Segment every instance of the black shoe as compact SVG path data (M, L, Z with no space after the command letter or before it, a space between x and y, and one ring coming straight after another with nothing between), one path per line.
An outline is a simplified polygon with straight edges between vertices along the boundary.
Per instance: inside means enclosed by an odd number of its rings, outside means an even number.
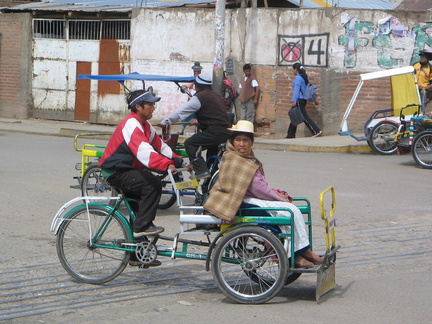
M139 261L135 259L136 260L129 260L129 265L132 266L140 266L142 268L156 267L161 265L162 264L161 261L157 260L157 259L152 261L150 264L143 264L143 263Z
M152 225L143 231L137 232L134 231L133 236L134 234L134 238L137 238L142 236L155 235L163 232L164 230L164 228L159 226Z
M285 136L286 139L290 139L295 138L295 136Z

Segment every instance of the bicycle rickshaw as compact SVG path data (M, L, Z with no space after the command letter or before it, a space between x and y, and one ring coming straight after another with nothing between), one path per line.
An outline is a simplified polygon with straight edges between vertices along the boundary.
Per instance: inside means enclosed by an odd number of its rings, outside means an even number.
M388 155L395 153L397 150L397 143L395 139L396 134L404 131L401 127L402 125L400 115L403 108L405 113L404 118L407 122L417 113L421 101L413 66L406 67L398 68L381 71L366 73L360 75L360 81L352 97L344 115L340 126L339 135L348 135L359 141L366 141L373 151L379 154ZM351 133L348 129L348 118L351 112L363 86L366 81L384 78L390 77L391 86L392 104L393 108L389 109L383 109L375 111L364 124L364 136L358 137Z
M321 217L325 224L326 251L324 257L324 263L310 268L295 268L294 257L288 258L288 254L294 256L294 229L293 212L289 209L284 210L291 216L283 217L270 217L270 212L282 209L254 207L241 208L232 222L227 222L207 213L202 206L184 205L182 199L182 191L200 186L193 175L188 178L188 169L178 169L186 180L180 181L169 172L170 180L175 190L180 213L179 221L180 231L172 237L158 235L137 239L133 237L131 224L134 220L134 214L130 204L130 199L122 195L118 197L78 197L68 202L59 209L51 224L51 231L56 234L56 244L59 260L67 272L75 279L81 282L93 284L106 283L120 275L127 265L132 252L144 266L150 264L159 256L200 260L205 261L207 271L211 270L215 281L220 290L228 297L240 303L263 303L271 299L286 285L294 281L303 273L313 273L317 274L316 291L316 300L335 287L335 273L336 253L339 248L336 244L334 212L336 208L335 192L332 185L320 194ZM309 239L312 247L312 226L311 205L307 198L293 198L305 218L309 234ZM196 224L214 225L219 228L213 231L196 229ZM281 232L281 226L288 226L289 231ZM190 239L199 236L205 239ZM329 195L332 199L324 201ZM331 210L326 213L326 207Z
M395 141L398 146L398 151L401 153L410 150L415 161L420 167L427 169L432 169L432 119L425 116L415 116L410 119L409 124L407 121L404 130L396 134Z

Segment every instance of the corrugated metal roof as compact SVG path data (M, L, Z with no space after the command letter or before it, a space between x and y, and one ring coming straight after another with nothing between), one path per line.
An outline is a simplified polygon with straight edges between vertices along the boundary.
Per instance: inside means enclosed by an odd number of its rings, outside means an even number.
M99 12L103 11L110 12L129 12L135 7L176 7L188 5L195 5L212 3L216 0L181 0L177 1L153 0L121 0L123 1L115 0L82 0L78 1L68 0L57 0L55 1L46 1L34 3L29 3L18 5L4 9L15 11L31 11L29 10L41 11L45 10L50 11L71 11L94 12Z
M303 0L303 4L302 8L315 8L336 7L340 8L361 9L373 9L390 10L394 10L394 5L388 0ZM286 0L298 6L300 5L300 0ZM430 0L423 0L426 1L432 1Z
M188 4L195 4L208 3L215 2L215 0L175 0L171 1L157 0L98 0L76 0L78 1L70 0L55 0L51 1L47 0L41 0L44 2L53 2L58 3L79 5L90 6L99 6L97 7L106 6L114 6L119 7L123 6L132 7L157 7L161 6L166 7L173 7L182 6Z
M72 0L42 0L42 2L23 4L11 7L8 9L19 10L27 10L78 11L95 12L102 11L125 12L129 11L134 7L177 7L191 5L199 5L214 4L217 0L173 0L171 1L161 0L80 0L76 1ZM432 0L303 0L302 8L318 8L333 7L355 9L401 10L415 10L420 11L432 8ZM286 0L299 7L301 0Z
M3 8L3 10L12 11L54 11L58 12L69 11L97 12L105 11L118 12L128 12L132 10L132 7L122 6L112 6L108 7L106 6L96 7L92 7L80 5L67 4L57 3L44 3L41 2L37 3L31 3L23 4L11 7Z

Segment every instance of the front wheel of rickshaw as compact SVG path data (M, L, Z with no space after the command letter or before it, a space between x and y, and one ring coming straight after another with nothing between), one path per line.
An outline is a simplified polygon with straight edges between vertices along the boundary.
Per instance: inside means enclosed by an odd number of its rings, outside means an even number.
M112 280L122 273L129 261L130 254L120 242L130 242L128 224L116 214L109 214L111 209L93 205L82 205L69 213L62 221L57 232L56 245L57 253L60 261L65 270L74 278L81 282L93 284L102 284Z
M374 152L383 155L389 155L394 154L397 150L397 142L395 142L395 136L398 131L398 126L396 123L389 121L382 121L373 127L369 135L368 143Z
M282 244L276 236L269 231L257 226L244 226L233 230L225 235L217 244L212 256L211 266L215 282L221 291L227 296L237 302L242 303L251 303L256 304L263 303L273 298L285 284L287 276L287 268L288 262L286 252Z
M432 131L424 131L419 134L415 137L411 148L413 157L417 164L426 169L432 169Z

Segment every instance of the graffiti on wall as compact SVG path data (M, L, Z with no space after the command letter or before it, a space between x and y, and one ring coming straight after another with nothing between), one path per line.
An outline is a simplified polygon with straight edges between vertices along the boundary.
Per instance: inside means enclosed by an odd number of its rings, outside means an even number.
M412 32L415 36L415 43L414 45L415 51L411 60L411 64L413 64L418 61L418 56L419 52L423 49L430 48L432 48L432 24L427 24L429 25L418 26L420 27L414 27L412 28Z
M382 68L393 68L403 65L404 56L411 55L411 64L418 61L418 55L421 50L432 46L432 25L426 25L410 28L402 24L394 17L390 17L379 20L377 23L357 21L355 17L344 15L341 20L346 34L338 37L338 44L345 47L344 65L348 68L356 67L358 55L358 48L363 47L372 46L377 52L377 64Z
M322 33L324 34L302 35L297 36L285 35L278 35L278 65L284 66L285 65L291 65L297 62L301 62L304 66L313 67L328 67L328 55L329 33Z

